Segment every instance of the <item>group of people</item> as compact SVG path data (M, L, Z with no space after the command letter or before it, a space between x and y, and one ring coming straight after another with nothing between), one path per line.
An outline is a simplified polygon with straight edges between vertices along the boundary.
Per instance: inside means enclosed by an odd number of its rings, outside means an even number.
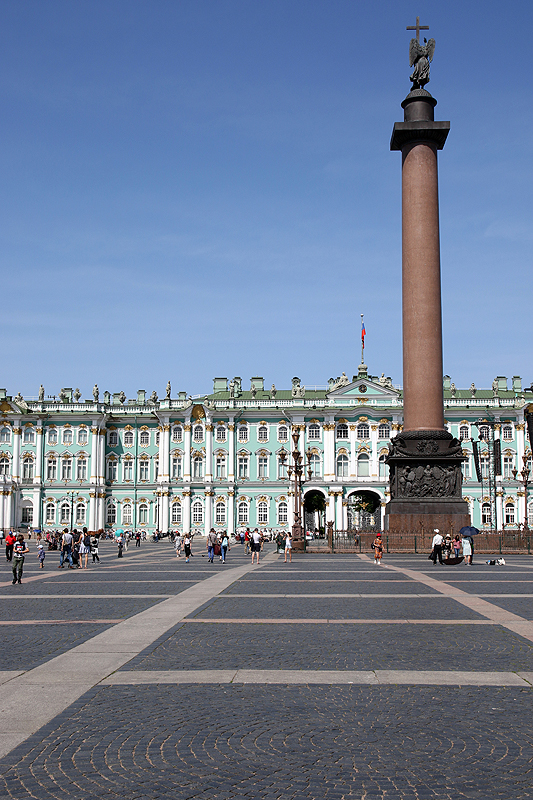
M457 534L452 538L449 533L443 536L438 528L433 530L434 534L432 542L432 549L429 558L436 566L437 560L442 564L451 558L459 558L462 552L465 565L471 565L473 562L474 544L472 536L462 536Z

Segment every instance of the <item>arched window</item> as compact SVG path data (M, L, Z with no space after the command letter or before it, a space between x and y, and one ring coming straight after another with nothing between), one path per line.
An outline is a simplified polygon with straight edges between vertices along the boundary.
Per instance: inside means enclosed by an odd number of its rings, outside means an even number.
M461 425L459 429L459 438L461 441L469 439L469 429L468 425Z
M357 462L357 473L358 477L369 477L370 458L367 454L363 453L358 457Z
M11 432L10 428L6 427L2 427L0 430L0 443L9 443L11 439Z
M57 458L49 458L47 464L47 481L53 481L57 480Z
M345 423L341 423L337 425L337 438L340 439L348 439L348 425Z
M133 446L134 442L134 436L133 431L125 431L124 436L124 446L129 447Z
M225 442L226 440L226 428L223 426L218 426L216 430L216 441L219 442Z
M257 521L259 525L263 525L268 524L268 503L264 501L260 501L258 505L258 514Z
M56 445L58 441L58 437L57 430L53 428L48 430L48 434L47 436L49 445Z
M287 426L283 425L278 428L278 439L280 442L284 442L288 441L288 430Z
M140 446L148 446L150 442L150 436L149 431L144 430L140 432L139 442Z
M390 426L384 423L379 425L378 432L378 436L379 440L383 440L391 438L390 437Z
M118 443L118 433L115 429L109 432L108 443L109 441L109 446L113 447L117 445Z
M22 514L21 523L24 525L31 525L33 522L33 506L27 504L22 506Z
M505 505L505 525L515 525L515 508L514 503L507 502Z
M368 440L370 437L370 429L368 423L360 423L357 428L357 438L360 440Z
M502 432L502 435L504 440L509 441L513 439L513 431L512 426L508 425L504 425Z
M243 425L239 427L238 432L238 440L240 443L247 442L248 440L248 427L245 425Z
M479 429L479 439L481 440L488 441L490 437L490 430L488 426L486 426L482 425Z
M238 524L241 525L248 524L249 518L248 503L244 501L240 501L238 505Z
M215 509L215 521L217 525L224 525L226 521L226 507L224 501L217 501Z
M131 503L125 503L122 507L122 524L128 526L132 524L132 507Z
M260 425L258 429L258 441L263 442L268 441L268 427L264 425Z
M195 425L194 427L193 434L193 438L195 442L199 442L203 441L204 435L203 426L201 425Z
M177 443L182 441L183 435L183 431L182 427L178 425L173 428L172 435L172 441Z
M86 428L80 428L78 431L78 444L81 445L86 445L88 441L88 433Z
M313 440L320 440L320 427L317 423L313 423L309 425L308 432L308 439Z
M53 524L55 521L55 505L52 501L46 504L45 514L46 524Z
M141 503L139 507L139 524L143 525L147 524L148 520L148 505L145 503Z
M347 455L343 454L337 455L336 464L336 471L337 477L348 477L349 460Z
M76 524L84 526L85 522L86 512L86 508L83 503L79 503L76 507Z
M193 478L198 479L203 477L203 471L204 463L203 456L198 455L193 458Z
M379 477L388 478L389 473L389 469L387 464L385 455L381 455L378 462L379 466Z
M283 525L287 524L288 520L288 504L283 501L278 503L278 524Z
M175 501L172 505L171 514L171 522L173 525L177 525L181 524L182 520L182 511L180 502Z
M489 503L482 503L482 524L487 525L491 524L491 507Z
M70 503L66 502L61 503L60 510L60 525L69 525L70 521L71 513L71 508Z
M179 480L182 476L182 460L181 456L174 455L172 458L172 480Z
M311 473L311 477L319 477L321 474L321 460L319 454L312 454L309 458L309 468Z
M9 476L10 474L10 462L8 458L1 458L0 461L0 476Z
M35 442L35 433L33 427L25 427L24 432L23 442L26 444L31 444Z
M203 505L201 500L195 500L192 505L192 520L194 524L199 524L203 523Z
M32 481L34 474L34 464L33 459L25 458L23 461L23 472L22 476L23 480L28 481Z
M110 502L107 507L107 524L112 525L116 523L116 505L112 502Z
M62 440L63 445L68 446L72 444L73 440L73 436L72 431L70 428L63 429Z

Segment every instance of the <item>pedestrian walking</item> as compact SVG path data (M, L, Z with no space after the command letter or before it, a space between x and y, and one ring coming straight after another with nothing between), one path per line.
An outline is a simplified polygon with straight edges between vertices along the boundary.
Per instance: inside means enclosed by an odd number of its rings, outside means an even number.
M13 547L13 564L12 568L13 576L12 584L21 584L22 582L23 567L26 553L29 553L29 549L25 543L23 534L19 534Z
M377 565L381 565L381 561L383 553L383 545L380 533L377 533L375 538L371 546L374 551L374 563Z
M458 558L460 554L461 544L461 539L459 535L457 533L454 538L453 543L453 547L456 559L457 558Z
M182 538L181 534L178 530L175 535L174 544L176 553L176 557L179 558L181 557L182 543Z
M97 562L100 563L99 554L99 538L94 533L90 538L90 550L92 557L92 561L93 563Z
M118 549L117 558L123 558L123 553L124 543L123 538L121 533L117 539L117 543Z
M44 562L46 554L44 544L42 540L41 534L37 534L37 542L36 540L37 554L38 556L40 569L44 569Z
M191 552L191 541L190 534L186 533L184 537L184 539L183 543L186 563L190 562Z
M80 568L88 569L88 558L91 550L90 543L90 538L86 527L84 527L83 530L79 545L79 564Z
M432 548L431 559L435 566L438 558L440 564L443 565L442 552L443 538L440 533L439 529L434 529L434 536L432 542Z
M250 550L251 540L251 534L249 528L246 528L246 530L244 536L245 551L245 555L249 554Z
M252 553L252 559L251 563L254 564L254 555L257 559L257 564L259 564L259 558L261 549L262 537L258 529L256 528L251 535L251 541L250 541Z
M135 546L139 548L140 548L141 544L141 533L138 531L136 531L135 534Z
M217 536L214 528L211 528L206 541L206 547L208 554L208 561L213 564L215 552L215 547L217 544Z
M289 530L286 535L285 542L284 555L285 553L284 563L288 562L287 561L287 555L289 555L289 562L292 562L292 536Z
M67 558L69 562L68 569L74 569L73 559L72 554L72 549L73 537L67 528L65 528L62 535L61 539L60 562L58 568L62 569L65 558Z
M222 563L225 564L226 562L226 557L228 550L230 550L228 537L226 531L223 531L221 543L221 551Z
M13 557L13 548L16 541L16 537L11 530L7 533L5 541L6 547L6 558L7 562L11 562Z
M462 549L463 555L465 560L464 561L465 565L470 565L472 562L472 552L471 541L470 537L463 537L461 544L462 544Z

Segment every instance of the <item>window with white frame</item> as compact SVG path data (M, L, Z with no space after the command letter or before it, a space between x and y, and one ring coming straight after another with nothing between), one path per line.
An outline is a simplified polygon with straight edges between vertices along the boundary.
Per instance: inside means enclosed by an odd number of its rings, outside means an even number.
M370 459L368 454L364 453L358 457L357 462L357 477L368 477L370 473L369 471L370 465Z
M198 524L203 523L203 505L201 500L195 500L192 505L192 519L193 523Z
M258 428L258 441L263 442L269 441L268 440L268 427L265 425L260 425Z
M259 501L257 509L257 521L259 525L264 525L268 524L268 503L264 501Z
M386 462L386 455L381 455L378 460L379 470L379 477L384 478L388 478L389 474L389 470L388 466Z
M268 456L259 456L258 461L258 478L268 478L268 460L269 462Z
M127 526L132 525L132 507L131 503L125 503L122 507L122 524Z
M202 455L196 455L193 459L193 478L198 479L203 477L204 464L204 460Z
M504 440L509 441L513 439L513 429L511 425L504 425L503 429L502 430L502 436Z
M172 440L174 443L178 443L182 441L183 437L183 431L182 426L178 425L173 427L172 434Z
M463 478L464 479L466 480L470 478L470 459L468 458L464 461L463 461L461 466Z
M378 439L381 440L389 439L390 437L390 428L389 424L385 423L383 423L379 425L378 430Z
M58 440L58 436L57 431L55 428L50 428L48 431L47 436L48 444L51 445L57 445Z
M159 474L159 458L156 458L154 462L154 481L157 482Z
M311 454L308 461L308 468L310 471L311 477L314 478L321 476L321 460L319 454Z
M226 507L224 501L217 501L215 508L215 523L218 525L224 525L226 522Z
M112 502L110 502L107 507L107 514L106 518L107 524L112 525L116 523L116 505Z
M286 457L282 459L280 455L278 458L278 479L282 480L287 478L287 468Z
M247 501L241 501L238 505L238 524L243 525L248 524L249 518L249 507Z
M337 439L348 439L349 435L348 430L348 425L345 423L339 423L337 426Z
M286 525L288 521L288 505L285 501L278 502L278 525Z
M116 430L112 430L109 432L108 439L108 445L112 447L117 445L118 443L118 433Z
M66 458L62 460L62 478L61 476L62 481L72 481L72 458Z
M344 477L348 477L349 463L348 455L343 454L337 455L336 464L336 471L337 477L343 478Z
M149 459L139 459L139 481L149 481Z
M47 481L57 481L57 458L49 458L47 462Z
M5 444L10 443L11 439L11 429L5 426L0 429L0 443L4 443Z
M202 442L204 438L204 433L203 426L198 424L194 426L193 433L193 440L196 442Z
M118 462L115 460L109 460L108 463L108 472L107 479L112 482L117 481L117 474Z
M366 423L362 423L357 426L357 438L360 440L368 440L370 437L370 426Z
M123 480L128 482L133 480L133 459L129 458L124 460L123 465Z
M140 503L138 512L139 520L139 524L144 525L148 523L148 504L144 503Z
M226 440L226 428L222 425L217 427L216 432L216 441L219 442L225 442Z
M4 457L0 459L0 476L9 476L10 474L10 463L9 459Z
M515 508L514 503L507 502L505 505L505 525L515 525Z
M141 430L139 438L139 442L140 446L145 447L149 445L150 441L150 436L149 431L145 430Z
M158 429L155 433L155 446L159 446L160 440L160 432Z
M60 510L60 525L69 525L71 517L71 508L70 503L66 502L61 503Z
M85 523L86 512L86 508L83 503L79 503L76 507L76 524L83 526Z
M469 426L467 425L461 425L459 429L459 439L462 441L470 439L469 434Z
M134 435L133 431L128 430L124 432L124 439L123 437L124 445L125 447L129 447L133 446L134 442Z
M280 442L284 442L288 441L289 436L288 427L285 425L281 425L278 429L278 439Z
M29 426L24 428L24 433L23 440L24 444L33 444L35 441L35 432L33 427Z
M530 503L528 507L528 525L530 528L533 527L533 503Z
M182 477L182 460L181 456L175 455L172 458L172 479L177 480Z
M315 423L311 423L308 428L308 440L320 440L320 428L319 424Z
M246 455L239 455L238 460L238 478L242 480L243 479L247 479L249 476L249 457Z
M489 503L482 503L482 524L487 525L491 524L491 507Z
M489 455L486 453L480 455L481 476L484 480L489 477Z
M506 455L503 459L503 477L506 479L512 479L512 471L514 464L514 460L513 456Z
M23 471L22 476L23 480L28 481L33 480L34 474L34 464L33 459L25 458L23 461Z
M86 428L79 428L77 437L78 445L86 445L88 441L88 432Z
M71 429L66 427L63 431L62 436L62 444L65 446L70 446L73 442L73 434Z
M216 458L216 479L226 479L226 458L222 455L218 455Z
M490 437L490 430L488 426L481 426L479 429L479 439L481 440L488 441Z
M248 427L245 425L241 425L238 429L238 440L240 443L247 442L248 440Z
M77 458L77 480L84 481L87 479L87 458Z
M53 524L55 521L55 504L51 502L46 504L45 513L46 524Z
M176 525L180 525L182 521L182 511L180 502L175 501L172 505L171 512L171 524Z
M29 506L23 506L21 510L22 510L22 517L21 521L23 525L31 525L33 522L33 507Z

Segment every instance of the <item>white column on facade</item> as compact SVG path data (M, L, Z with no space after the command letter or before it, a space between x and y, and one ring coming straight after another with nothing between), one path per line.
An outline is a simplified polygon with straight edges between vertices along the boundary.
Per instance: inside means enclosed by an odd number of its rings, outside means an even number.
M335 425L333 421L330 421L325 423L323 427L324 433L324 477L325 481L329 481L334 480L335 476Z
M160 434L159 445L159 474L158 478L160 483L168 483L170 479L170 425L166 419L159 427Z
M380 504L380 526L381 530L384 530L385 522L385 513L386 503L387 502L383 501Z
M189 533L191 529L191 494L188 490L183 492L182 501L182 529L184 533Z
M34 483L41 484L43 481L43 430L42 425L36 428L36 457L34 479Z
M376 477L378 474L378 425L371 424L371 452L370 475Z
M496 493L496 510L497 520L499 524L498 527L501 529L503 529L505 521L503 510L503 492L500 487Z
M344 529L343 514L342 491L338 491L336 494L336 524L338 529Z
M105 484L105 454L106 432L105 428L99 431L98 453L98 457L97 476L99 482Z
M0 492L0 531L2 531L9 526L5 523L5 514L7 494L8 490L4 488Z
M212 526L212 511L213 503L212 499L215 492L210 491L206 491L205 494L204 512L205 530L205 534L208 534Z
M12 469L12 480L18 482L20 479L20 457L21 435L20 420L14 420L13 433L13 446Z
M325 510L326 516L326 523L331 521L335 524L335 497L333 493L329 492L326 498L326 506Z
M212 482L213 478L213 425L211 419L206 419L205 429L206 443L206 453L205 476L205 482Z
M189 417L184 424L184 442L183 475L184 481L190 483L191 479L191 422Z
M33 491L33 518L32 527L41 528L41 491L40 487L35 487Z
M517 461L514 467L520 472L523 467L523 456L525 453L525 423L519 423L515 425L516 435L516 444Z
M235 430L234 417L230 417L230 420L228 424L228 479L231 483L235 481Z
M288 491L288 522L287 526L290 527L294 524L294 495L293 491Z
M101 529L105 528L105 492L98 492L95 500L97 504L96 518L97 522L97 529Z
M169 498L169 491L163 491L161 499L161 514L160 523L159 527L162 533L168 533L169 529L169 521L170 523L169 514L170 509Z
M227 527L228 535L234 535L235 531L235 493L232 489L228 491L227 510Z
M97 530L97 524L96 513L97 505L96 494L93 490L89 494L89 508L88 527L91 532Z
M349 433L350 451L349 458L350 460L349 475L351 479L355 478L357 476L356 461L356 453L357 449L356 444L356 424L349 424Z
M94 420L90 429L91 435L91 447L90 470L90 483L96 486L97 480L98 458L98 444L99 440L97 423Z
M5 522L5 526L10 528L14 527L14 499L15 489L11 489L8 494L6 500Z

